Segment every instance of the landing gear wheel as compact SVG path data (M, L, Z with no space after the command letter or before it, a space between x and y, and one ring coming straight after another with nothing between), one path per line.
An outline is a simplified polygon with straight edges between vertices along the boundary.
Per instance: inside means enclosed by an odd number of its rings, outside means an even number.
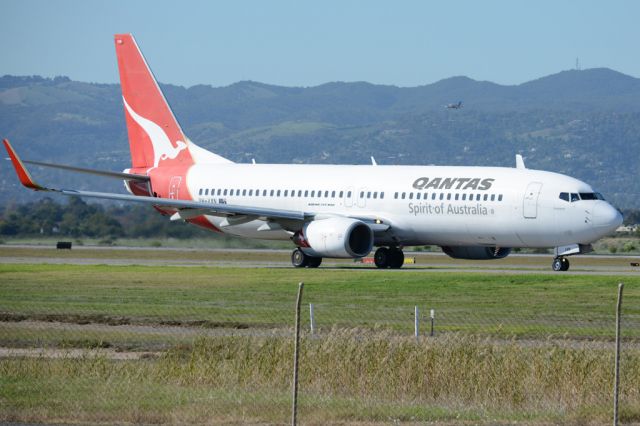
M568 270L570 265L569 260L564 257L558 257L556 258L555 258L552 264L552 269L557 272L562 271L566 271Z
M402 250L397 248L391 248L389 251L389 267L393 269L398 269L402 267L404 263L404 254Z
M377 249L374 255L374 262L377 268L382 268L380 269L388 268L390 259L389 249L385 247L381 247Z
M309 256L306 255L303 251L298 248L293 251L291 257L291 261L293 266L298 268L302 268L307 266L309 262Z
M322 257L315 257L307 256L308 260L307 265L308 268L315 268L319 267L322 262Z

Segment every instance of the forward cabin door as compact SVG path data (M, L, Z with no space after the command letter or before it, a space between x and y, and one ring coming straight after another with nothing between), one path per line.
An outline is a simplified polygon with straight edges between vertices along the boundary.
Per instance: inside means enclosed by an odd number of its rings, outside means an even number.
M533 219L537 218L537 210L538 200L542 186L542 183L538 182L533 182L528 185L524 196L523 203L523 212L524 218L529 219Z

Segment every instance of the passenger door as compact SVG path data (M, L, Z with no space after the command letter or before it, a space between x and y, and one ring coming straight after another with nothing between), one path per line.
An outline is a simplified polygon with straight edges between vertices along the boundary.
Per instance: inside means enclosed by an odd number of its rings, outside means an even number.
M542 186L542 183L538 182L531 182L527 187L526 191L524 195L523 204L523 214L524 218L529 219L533 219L537 218L537 210L538 200Z

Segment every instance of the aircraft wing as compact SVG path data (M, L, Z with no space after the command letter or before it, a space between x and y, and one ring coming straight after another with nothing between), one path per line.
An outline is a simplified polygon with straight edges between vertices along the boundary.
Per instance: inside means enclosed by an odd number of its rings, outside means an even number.
M165 207L179 210L175 219L186 219L205 214L217 216L242 216L254 219L307 221L313 219L316 214L307 212L223 204L199 202L195 201L111 193L84 191L69 189L61 189L45 187L35 182L21 160L6 138L3 142L15 169L17 175L22 185L32 190L57 193L69 196L74 196L134 202L152 205L160 208ZM95 171L95 174L101 174L107 176L142 180L142 176L122 173ZM29 162L31 163L89 173L93 170L54 165L46 163Z

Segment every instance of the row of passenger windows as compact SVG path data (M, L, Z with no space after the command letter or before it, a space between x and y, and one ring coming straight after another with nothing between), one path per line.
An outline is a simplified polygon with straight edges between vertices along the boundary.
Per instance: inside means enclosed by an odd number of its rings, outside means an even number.
M497 201L501 202L504 199L502 194L493 194L439 193L401 192L395 192L394 199L425 200L443 200L468 201ZM199 193L200 196L231 196L268 197L296 197L296 190L238 189L218 189L200 188ZM311 190L297 190L297 197L316 198L344 198L345 191ZM375 191L360 191L359 196L362 199L384 199L386 193ZM346 195L347 199L352 197L352 191L346 191Z
M559 198L565 201L570 202L576 202L582 200L604 200L604 197L599 193L576 193L560 192Z
M198 191L200 196L234 196L277 197L296 197L296 190L278 190L256 189L255 191L252 189L216 189L202 188ZM343 198L345 191L297 190L297 197L326 198ZM384 192L369 192L360 191L360 197L364 198L366 193L366 198L384 199ZM347 196L349 199L352 195L352 191L347 191Z
M412 192L406 193L404 192L400 193L396 192L394 195L394 199L406 199L413 200L411 199L420 200L443 200L468 201L497 201L501 202L504 199L502 194L486 194L446 193L422 193L418 192L414 193Z

